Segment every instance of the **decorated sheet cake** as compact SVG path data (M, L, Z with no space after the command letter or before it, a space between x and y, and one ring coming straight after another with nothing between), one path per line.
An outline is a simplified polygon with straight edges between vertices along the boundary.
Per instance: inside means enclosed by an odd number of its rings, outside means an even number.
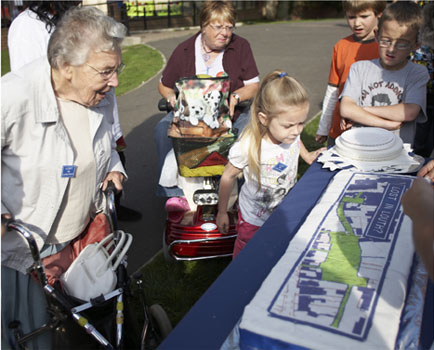
M405 176L340 171L336 176L290 243L286 252L272 270L251 302L245 309L240 325L240 344L242 349L252 345L249 341L259 335L262 340L267 339L312 349L394 349L406 294L408 279L412 264L414 251L411 230L411 220L403 214L400 202L402 195L411 185L413 178ZM259 350L268 347L258 346Z

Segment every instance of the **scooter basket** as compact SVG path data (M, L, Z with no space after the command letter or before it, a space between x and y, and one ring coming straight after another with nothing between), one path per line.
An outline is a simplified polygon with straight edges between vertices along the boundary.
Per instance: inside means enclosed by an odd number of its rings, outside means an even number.
M175 155L177 161L179 174L185 177L204 177L221 175L227 162L227 158L229 150L232 145L236 140L236 136L232 134L227 134L217 138L172 138Z
M177 161L179 174L184 177L204 177L221 175L227 162L228 151L237 138L232 131L232 125L227 102L229 94L230 81L227 74L217 77L202 77L184 78L177 81L176 86L179 92L174 109L174 116L167 135L172 138L175 155Z

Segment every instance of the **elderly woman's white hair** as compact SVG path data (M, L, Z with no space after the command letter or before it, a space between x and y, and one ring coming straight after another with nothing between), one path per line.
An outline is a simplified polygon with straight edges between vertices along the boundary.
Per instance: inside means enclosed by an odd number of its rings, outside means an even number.
M433 49L434 49L434 3L427 3L423 8L423 21L420 32L420 39L421 43L428 46Z
M52 68L58 68L68 64L75 66L83 65L91 52L112 51L118 50L122 41L126 34L126 27L122 24L107 16L100 10L94 7L82 7L72 9L66 12L57 26L49 41L48 50L48 59Z

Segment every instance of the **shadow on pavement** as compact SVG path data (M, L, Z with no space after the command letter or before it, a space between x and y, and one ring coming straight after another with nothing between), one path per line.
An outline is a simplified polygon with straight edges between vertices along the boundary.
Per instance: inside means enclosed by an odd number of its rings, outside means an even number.
M121 200L121 204L139 211L142 213L142 219L136 222L119 221L119 228L133 234L134 240L129 252L131 259L129 259L129 274L133 273L138 269L161 248L161 239L157 239L162 236L165 219L165 213L164 208L165 198L155 196L157 181L157 171L156 167L157 161L156 151L153 139L153 131L156 124L165 114L155 114L145 120L139 125L134 128L126 137L126 142L128 146L125 152L126 156L126 169L129 177L127 182L124 185L125 190L124 196Z

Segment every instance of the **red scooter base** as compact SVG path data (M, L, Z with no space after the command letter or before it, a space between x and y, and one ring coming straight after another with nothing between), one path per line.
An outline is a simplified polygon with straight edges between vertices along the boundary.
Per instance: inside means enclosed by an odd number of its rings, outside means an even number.
M216 223L217 205L210 206L198 206L196 212L190 211L185 213L183 219L177 224L166 219L166 227L163 242L163 251L166 257L168 256L176 260L197 260L214 258L232 256L234 244L236 237L236 226L237 214L236 210L229 213L230 226L228 232L224 234L219 232Z

